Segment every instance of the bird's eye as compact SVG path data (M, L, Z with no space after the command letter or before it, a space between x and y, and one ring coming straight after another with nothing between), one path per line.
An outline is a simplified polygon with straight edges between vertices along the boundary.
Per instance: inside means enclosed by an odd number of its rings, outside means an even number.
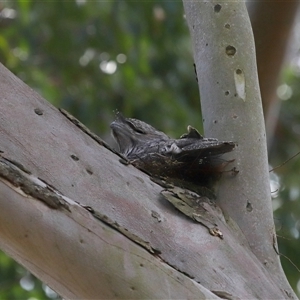
M140 134L145 134L145 131L141 130L143 129L138 128L132 123L127 121L127 124L136 132Z
M141 134L145 134L145 132L143 130L136 128L135 129L136 132Z

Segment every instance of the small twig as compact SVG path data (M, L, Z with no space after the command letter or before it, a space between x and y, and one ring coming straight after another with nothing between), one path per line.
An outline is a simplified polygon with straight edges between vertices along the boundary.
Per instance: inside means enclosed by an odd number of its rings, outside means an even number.
M279 255L285 258L294 266L296 270L300 273L300 270L297 266L290 258L285 255L281 253L279 253Z
M277 166L270 170L268 171L271 172L272 172L277 169L281 167L297 156L300 154L300 151L298 152L294 155L285 161L281 164Z
M275 251L278 255L283 257L289 261L295 268L300 274L300 269L298 267L290 258L283 254L279 252L278 247L277 249L277 244L275 238L275 234L274 236L273 243L273 247ZM276 234L277 237L283 238L288 239L282 236L280 236Z
M288 238L277 234L275 235L279 238L285 239L290 241L291 239Z

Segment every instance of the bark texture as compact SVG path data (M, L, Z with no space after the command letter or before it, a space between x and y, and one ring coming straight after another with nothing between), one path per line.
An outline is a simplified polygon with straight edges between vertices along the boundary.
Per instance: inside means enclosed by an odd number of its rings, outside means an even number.
M221 217L217 224L225 239L210 235L206 227L192 221L176 211L160 194L162 187L152 182L147 175L131 166L120 164L118 156L102 146L3 67L0 65L0 85L1 93L0 132L2 160L0 199L0 247L64 297L70 298L99 299L113 298L117 299L170 298L210 299L227 296L234 298L294 298L288 286L278 285L252 252L245 238L233 221L228 223ZM38 192L47 194L46 200ZM33 184L40 185L45 189L39 188Z
M0 208L2 213L0 217L1 231L1 248L49 285L65 298L72 299L145 299L154 298L169 299L198 298L196 297L217 299L214 294L160 260L125 236L103 223L80 204L63 196L52 187L31 174L23 172L19 167L2 158L0 164L1 176L0 187L1 193Z
M235 152L227 156L235 159L235 165L240 173L232 180L222 179L218 188L219 202L228 219L233 219L246 237L248 244L261 263L272 275L277 284L283 288L287 285L276 250L276 238L272 212L264 120L257 74L254 40L250 22L244 2L238 1L183 1L187 19L193 41L194 53L199 85L205 135L215 137L219 139L235 141L238 145Z
M209 32L217 33L218 23L213 22L214 18L222 19L227 6L231 9L222 22L227 38L242 29L235 24L243 24L246 16L240 3L222 4L186 1L185 7L191 28L203 31L202 40L195 36L197 56L198 75L204 100L203 114L207 116L204 123L209 136L237 141L239 145L234 155L240 175L220 183L219 192L219 202L225 213L225 218L221 213L216 221L223 238L211 235L206 227L193 221L177 211L160 193L164 189L150 180L148 176L130 165L126 166L120 163L118 156L80 126L76 120L71 120L44 100L1 65L0 70L0 138L1 142L0 183L0 247L65 298L100 299L164 299L247 299L260 298L264 299L295 298L281 271L276 252L267 178L265 140L252 44L242 47L238 40L218 40L217 36L208 37ZM208 24L199 22L195 15L200 10ZM223 81L225 74L224 67L231 71L227 81ZM246 52L241 60L236 60L242 50ZM247 59L254 59L249 65L243 61ZM204 71L199 68L202 58ZM252 39L247 30L246 37Z

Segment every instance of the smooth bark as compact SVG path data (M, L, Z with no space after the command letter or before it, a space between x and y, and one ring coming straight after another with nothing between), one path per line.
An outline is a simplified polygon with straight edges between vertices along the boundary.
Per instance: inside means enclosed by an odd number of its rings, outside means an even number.
M31 180L37 184L39 178L53 191L65 196L61 202L67 202L63 208L49 208L36 194L29 196L27 184L21 182L23 172L9 180L6 173L1 173L0 204L0 247L64 297L89 299L122 298L197 298L212 299L212 290L215 294L241 298L282 298L292 294L287 285L284 290L273 281L270 275L251 251L245 239L233 222L228 224L221 218L218 225L224 236L223 240L209 234L206 228L180 214L160 195L161 187L151 181L147 175L131 166L122 165L115 154L99 144L2 66L0 66L1 109L0 114L0 135L2 156L12 161L14 168L31 171ZM90 210L102 215L102 221L91 216ZM119 227L113 229L103 223L104 219Z
M276 251L276 237L274 226L271 201L265 129L256 65L254 40L250 22L244 1L183 1L186 15L192 38L201 99L201 103L205 135L223 140L231 140L237 143L236 150L227 157L235 160L233 164L238 170L239 174L231 180L225 175L221 181L218 188L218 202L227 217L227 220L233 219L244 234L251 249L278 285L285 289L288 284L281 267L280 261Z
M1 196L0 207L1 238L0 242L1 248L18 261L24 265L39 278L52 287L61 295L69 299L144 299L154 298L162 299L182 299L186 297L193 298L217 298L213 294L197 283L160 260L115 230L96 219L81 205L61 195L36 177L25 173L17 167L4 160L0 160L0 167L2 177L0 183ZM5 164L6 169L19 174L9 179L3 177L3 168ZM41 190L33 195L29 190L33 185L35 191ZM44 205L46 200L49 205ZM60 204L54 201L58 199ZM14 180L19 181L19 185Z

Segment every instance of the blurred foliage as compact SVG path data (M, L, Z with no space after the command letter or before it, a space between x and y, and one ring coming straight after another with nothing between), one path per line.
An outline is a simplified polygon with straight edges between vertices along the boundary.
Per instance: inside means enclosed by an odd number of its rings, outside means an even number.
M45 1L19 1L11 5L18 15L2 28L4 42L2 46L0 40L1 61L20 78L56 106L65 108L94 130L102 134L107 131L110 123L114 118L114 111L119 109L125 116L137 117L171 133L181 134L185 131L185 127L191 123L198 127L201 125L199 114L199 95L193 67L193 62L188 31L183 15L183 8L181 2L173 1L169 2L153 1L140 3L129 1L48 1L45 8ZM172 119L164 117L171 115Z
M108 138L109 123L113 120L115 110L121 111L125 116L139 118L149 123L173 136L178 136L185 131L186 126L190 124L201 130L202 126L198 89L194 71L190 38L185 20L181 1L147 1L140 3L133 1L40 1L20 0L8 2L0 2L0 61L10 70L54 105L68 110L96 133ZM280 244L280 251L291 259L296 265L300 266L299 245L299 178L300 158L296 159L277 170L281 177L281 193L276 199L275 220L277 224ZM283 103L277 135L271 153L271 159L274 166L282 162L300 149L300 106L296 104L300 94L299 72L287 69L284 80L293 90L292 98ZM39 299L54 298L58 296L4 254L0 252L0 299ZM287 260L283 259L283 265L290 281L295 289L300 277L296 270Z
M300 107L299 103L300 95L300 51L296 55L285 69L282 75L282 84L277 88L277 93L281 101L281 106L279 118L271 151L270 152L270 160L274 166L279 166L275 171L280 179L280 189L278 197L274 199L275 205L277 208L274 212L275 222L278 236L279 250L285 257L281 258L283 268L291 284L299 296L300 296L300 220L300 154L296 155L300 150ZM300 48L300 43L296 46Z
M0 299L37 299L43 299L47 298L47 294L52 300L55 296L56 298L56 294L48 288L38 280L30 273L10 258L1 252L0 253Z

